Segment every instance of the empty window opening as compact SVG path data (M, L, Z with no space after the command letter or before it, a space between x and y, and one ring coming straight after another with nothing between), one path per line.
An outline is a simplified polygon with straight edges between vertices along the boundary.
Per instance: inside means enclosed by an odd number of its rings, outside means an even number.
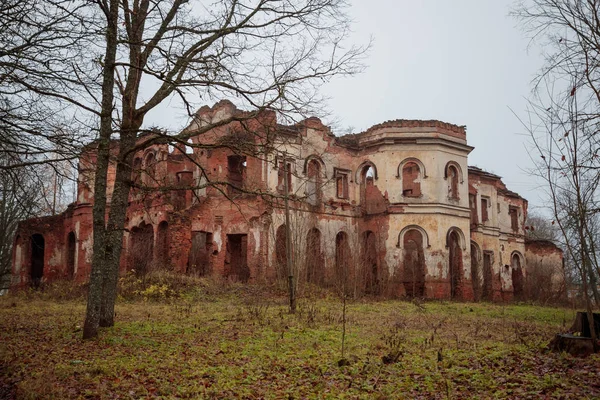
M349 199L349 171L341 171L336 169L335 175L336 183L336 197L340 199Z
M156 252L155 256L157 267L163 269L168 269L169 259L169 245L168 224L166 221L162 221L158 226L157 232L156 243Z
M509 213L511 220L511 229L516 232L519 228L518 217L519 208L511 206L509 208Z
M493 286L492 282L493 276L493 253L485 251L483 255L483 280L482 295L482 299L489 301L493 300Z
M129 259L129 268L135 271L137 275L144 276L150 271L153 260L154 238L154 233L153 226L142 222L139 226L131 229L130 234Z
M286 182L287 184L287 193L292 193L292 164L289 160L285 161L285 164L283 160L278 162L278 180L277 191L282 194L286 194Z
M404 234L403 241L403 246L404 250L403 259L404 268L403 281L405 292L408 297L423 297L425 294L425 261L423 245L423 236L419 230L411 229Z
M482 219L482 223L489 221L489 219L488 208L490 204L489 199L481 197L481 209Z
M449 268L450 290L451 298L458 298L462 297L461 288L463 263L462 258L462 250L460 244L460 239L459 235L456 231L452 231L448 237L449 259Z
M76 251L76 237L74 232L69 232L67 239L67 271L66 271L68 279L73 279L75 276Z
M366 207L369 196L367 195L367 191L374 186L374 179L375 171L372 165L365 165L362 169L360 173L360 195L361 199L360 200L363 207Z
M480 260L481 256L478 248L473 244L471 244L471 278L474 300L478 301L481 299L482 281L481 261Z
M191 138L187 140L187 143L185 147L185 153L188 154L193 154L193 142Z
M306 264L306 278L307 282L315 284L321 284L323 279L323 258L321 252L321 234L319 230L313 227L307 234L306 253L305 266Z
M242 191L246 174L246 156L232 155L227 157L228 163L228 173L227 177L229 185L228 188L228 193L229 195L242 193Z
M226 277L235 281L246 282L250 279L250 271L247 262L247 234L227 234L227 240L225 266L224 270Z
M276 266L276 274L279 279L286 279L287 275L287 249L286 251L287 243L286 236L287 234L286 229L286 225L284 224L279 226L276 232L275 244Z
M377 242L375 234L371 231L364 232L362 247L362 255L361 260L365 293L377 295L380 293L380 278L377 251Z
M141 183L142 162L142 159L138 157L134 159L132 170L132 180L135 186L136 185L140 185Z
M150 187L156 183L156 159L154 153L149 153L146 157L145 162L145 166L144 170L146 179L145 180L145 184Z
M350 289L351 281L351 253L348 235L344 232L339 232L336 236L335 270L336 282L337 286L346 294L351 293L351 287Z
M516 299L521 299L523 294L523 273L521 265L521 261L518 254L514 254L511 261L512 271L511 271L513 286L513 294Z
M188 259L188 274L200 276L210 275L211 269L210 258L213 252L213 233L202 231L192 231L192 243Z
M414 162L407 162L402 169L402 182L403 188L402 192L403 196L408 197L417 197L421 196L421 189L420 176L421 172L419 166Z
M34 288L38 288L42 282L44 271L45 242L44 237L40 234L35 234L31 236L31 283Z
M459 200L458 182L459 184L459 175L458 171L455 166L449 165L447 169L448 189L448 195L450 199Z
M478 224L478 219L477 206L476 195L474 194L469 194L469 198L470 216L470 220L471 224Z
M321 189L321 167L320 163L316 160L311 160L308 164L307 169L307 173L308 179L306 189L307 200L310 204L314 206L321 202L321 196L322 198ZM289 184L291 188L291 172L288 166L288 179L290 180Z

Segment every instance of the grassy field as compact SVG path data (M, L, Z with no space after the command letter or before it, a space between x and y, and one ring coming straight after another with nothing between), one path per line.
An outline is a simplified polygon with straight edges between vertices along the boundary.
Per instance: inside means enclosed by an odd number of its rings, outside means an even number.
M250 287L236 286L217 293L199 289L185 296L161 301L120 301L117 306L117 322L114 328L103 330L96 341L81 341L81 329L85 308L84 299L60 300L42 293L22 293L0 299L0 397L69 399L74 398L223 398L260 399L363 398L367 399L430 398L600 398L600 356L579 359L563 354L546 353L543 349L556 333L562 331L573 322L573 310L519 305L501 305L445 302L358 301L348 302L345 347L342 357L342 305L339 299L322 295L299 299L299 311L294 315L288 314L284 298ZM342 366L337 365L342 358L348 361Z

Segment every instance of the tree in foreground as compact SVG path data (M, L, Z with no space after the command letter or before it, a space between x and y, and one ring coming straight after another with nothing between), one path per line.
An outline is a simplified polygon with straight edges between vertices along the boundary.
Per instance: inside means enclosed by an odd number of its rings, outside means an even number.
M343 11L346 2L338 0L308 0L304 1L270 0L245 1L227 0L209 3L201 1L154 1L144 0L124 1L113 0L96 4L104 17L100 31L104 32L100 124L94 187L95 199L93 212L94 248L84 338L95 337L98 326L111 326L114 322L114 305L124 225L131 182L133 152L158 141L167 142L185 142L192 135L199 135L240 118L235 116L215 123L208 121L197 131L155 137L140 144L138 139L143 131L144 118L154 109L166 100L179 100L191 117L195 102L213 98L232 97L257 111L244 114L243 118L253 118L264 110L274 110L283 115L291 117L315 111L322 103L317 90L322 81L338 74L351 74L360 70L359 61L365 49L353 47L343 50L341 43L348 30L348 20ZM110 155L108 142L117 135L119 139L116 175L107 221L106 178Z
M598 220L600 213L600 138L598 131L600 120L600 21L598 17L600 10L600 0L534 0L521 4L514 13L521 21L528 33L546 49L546 63L535 84L534 97L530 103L527 120L523 121L531 136L533 142L537 174L545 180L554 221L562 234L568 257L572 260L577 271L586 308L594 349L598 350L593 321L593 304L600 305L597 285L600 274L598 239Z

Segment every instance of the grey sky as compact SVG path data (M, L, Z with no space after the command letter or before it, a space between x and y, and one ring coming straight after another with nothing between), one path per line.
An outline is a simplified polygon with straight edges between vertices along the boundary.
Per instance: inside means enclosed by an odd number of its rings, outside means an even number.
M337 79L326 87L333 113L344 127L351 126L356 133L388 119L434 119L467 126L467 141L476 148L469 157L469 163L502 176L509 189L518 192L530 201L530 210L543 204L539 182L526 172L532 165L525 146L528 140L520 123L510 109L523 116L531 86L531 82L542 65L539 48L528 48L529 42L517 26L517 21L508 15L513 0L354 0L350 15L356 21L353 42L365 43L371 34L374 38L374 46L367 60L368 68L363 74L351 78Z
M528 49L529 41L517 26L517 21L508 15L514 0L351 0L350 15L355 22L353 35L347 41L359 45L368 43L370 37L374 37L374 45L366 61L367 70L358 76L335 79L324 88L333 117L342 128L352 127L354 132L362 131L375 124L392 119L435 119L467 127L467 142L476 148L469 157L469 163L502 176L509 189L519 193L530 201L530 210L543 205L543 186L526 171L531 168L532 164L525 146L528 141L525 131L510 109L523 116L533 80L543 63L539 48L532 47ZM180 104L173 100L160 105L146 120L147 125L169 126L180 130L189 120ZM335 134L346 133L334 128Z

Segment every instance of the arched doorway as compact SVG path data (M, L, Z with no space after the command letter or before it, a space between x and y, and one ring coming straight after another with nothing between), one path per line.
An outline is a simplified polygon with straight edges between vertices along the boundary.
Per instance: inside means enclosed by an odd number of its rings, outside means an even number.
M423 297L425 293L425 262L423 242L423 236L419 230L415 229L410 229L403 235L403 246L404 252L403 256L404 272L403 276L405 293L409 297Z
M372 294L380 294L380 280L378 262L376 236L372 231L368 231L363 234L362 247L362 265L365 293Z
M461 285L463 265L461 243L460 236L456 230L452 230L448 235L447 244L449 251L449 269L450 291L450 295L452 299L458 298L462 297Z
M31 264L30 268L31 278L31 283L34 288L38 288L42 282L44 271L45 245L45 241L44 237L40 234L35 234L31 236Z
M306 268L306 279L308 283L321 284L323 278L322 274L323 268L323 262L321 252L321 233L317 228L313 228L307 233L306 246L306 257L305 262Z
M474 301L480 301L482 294L482 283L483 275L482 277L481 258L481 253L477 245L472 241L470 251L471 249L471 278Z
M158 268L167 269L169 260L169 249L168 226L168 221L162 221L158 226L157 232L156 245L156 255L155 257Z
M276 271L278 279L285 279L287 275L287 241L286 224L281 224L283 225L279 226L276 232L275 244L276 266L277 270Z
M139 226L131 229L130 236L130 246L129 250L130 268L131 269L135 270L138 275L144 275L149 272L153 261L154 237L153 225L142 222Z
M74 279L75 275L76 251L76 237L74 232L70 232L68 235L67 242L67 277L70 279Z
M517 253L513 253L511 260L512 274L513 292L513 296L517 299L521 299L523 295L523 273L521 263L521 256Z
M493 301L493 271L494 255L492 251L483 251L483 278L482 295L482 299L489 301Z
M352 275L351 272L351 253L348 235L342 231L336 235L335 271L336 279L336 284L345 294L351 293L352 280L351 282Z

